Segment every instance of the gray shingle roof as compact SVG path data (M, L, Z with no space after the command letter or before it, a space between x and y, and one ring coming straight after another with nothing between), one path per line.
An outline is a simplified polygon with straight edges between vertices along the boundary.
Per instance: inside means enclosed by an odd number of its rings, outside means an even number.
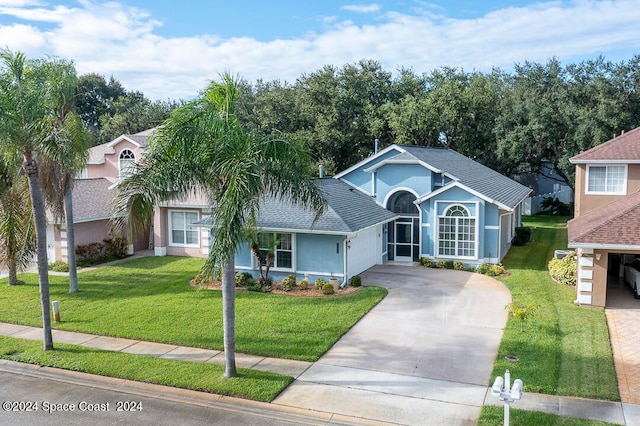
M111 204L114 196L114 191L109 190L110 182L103 178L97 178L93 179L80 179L75 181L72 194L73 200L73 208L74 222L93 220L104 219L109 217Z
M280 230L327 232L347 234L357 232L375 225L393 220L397 215L377 204L373 199L339 180L332 178L325 178L316 180L327 201L327 210L314 224L315 212L282 200L271 197L264 200L260 205L260 213L256 224L258 228ZM197 223L210 225L212 219L208 218Z
M465 186L509 208L513 208L527 196L531 190L527 187L455 151L446 148L407 146L398 146L417 159L447 174ZM406 159L406 155L400 154L394 158L401 158Z

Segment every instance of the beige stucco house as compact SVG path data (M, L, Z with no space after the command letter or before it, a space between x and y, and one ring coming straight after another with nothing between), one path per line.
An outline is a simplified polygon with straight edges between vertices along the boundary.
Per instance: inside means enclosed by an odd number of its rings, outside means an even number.
M619 279L622 272L621 263L622 259L640 255L640 128L636 128L570 159L571 163L576 165L575 190L575 218L568 222L568 233L569 247L576 249L578 257L577 301L583 305L606 306L607 285L608 279Z

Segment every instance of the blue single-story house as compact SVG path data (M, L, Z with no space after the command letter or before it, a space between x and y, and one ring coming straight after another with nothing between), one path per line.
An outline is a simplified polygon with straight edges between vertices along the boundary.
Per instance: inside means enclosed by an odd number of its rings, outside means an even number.
M444 148L392 145L331 178L317 180L328 202L327 212L313 224L314 213L274 198L263 201L257 226L263 234L281 237L275 249L275 263L269 276L278 279L293 273L300 279L306 275L312 281L317 277L336 278L343 282L377 264L388 262L416 262L421 257L459 261L469 264L499 263L509 250L516 226L521 225L521 204L532 190L452 150ZM257 272L258 263L247 244L239 248L236 258L236 270Z

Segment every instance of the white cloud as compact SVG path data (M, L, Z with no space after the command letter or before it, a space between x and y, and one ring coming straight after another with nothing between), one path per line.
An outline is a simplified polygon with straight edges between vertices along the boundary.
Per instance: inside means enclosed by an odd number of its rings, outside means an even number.
M538 3L525 7L498 10L474 19L452 19L428 7L410 14L393 12L377 15L373 23L360 25L344 20L325 21L327 28L324 32L303 34L299 38L262 41L247 37L224 39L210 35L178 38L161 37L155 31L160 23L145 12L117 3L81 2L79 8L28 6L26 2L0 0L0 14L18 17L33 25L0 25L0 45L25 52L29 56L55 55L75 60L79 74L94 72L117 78L128 90L139 90L152 99L191 98L222 71L237 73L251 81L261 78L293 81L302 74L313 72L328 64L339 66L366 58L378 60L386 70L394 71L398 66L411 67L418 73L442 66L463 67L467 70L488 70L494 66L509 70L514 62L544 61L554 56L566 62L622 50L632 52L640 48L640 8L636 8L636 0L625 0L556 2Z
M341 9L353 12L362 13L374 13L380 11L381 7L377 4L370 4L368 5L348 5L342 6L342 8Z

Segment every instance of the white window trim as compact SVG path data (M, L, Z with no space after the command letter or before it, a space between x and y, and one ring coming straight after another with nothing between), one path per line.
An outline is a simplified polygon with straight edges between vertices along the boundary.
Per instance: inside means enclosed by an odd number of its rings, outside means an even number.
M287 268L275 266L270 267L269 271L282 272L291 272L296 271L296 234L288 232L265 232L265 234L269 234L274 235L274 234L285 235L291 235L291 248L290 252L292 257L291 268ZM257 269L259 266L258 261L254 253L252 251L252 265L253 269ZM277 252L278 250L276 246L274 253L277 260ZM280 250L283 251L289 251L287 250Z
M628 164L593 164L591 165L587 165L586 171L585 182L585 194L590 195L627 195L628 177ZM604 167L608 169L610 167L624 167L624 180L623 187L622 191L615 192L597 191L589 191L589 186L590 168L593 167ZM606 182L605 187L606 189Z
M172 213L196 213L198 216L198 221L200 218L200 212L196 210L168 210L168 215L167 219L169 238L169 246L178 247L199 248L201 245L201 233L199 227L194 227L197 231L197 243L193 244L179 243L174 243L173 238L173 234ZM186 240L186 234L185 236L185 242ZM185 225L187 225L185 220Z
M462 203L458 202L454 202L436 201L436 213L438 210L438 203L447 204L443 210L443 214L438 214L436 217L436 226L434 238L435 247L434 254L436 258L447 259L453 259L478 260L479 241L479 221L477 216L471 215L469 208ZM450 208L458 206L466 210L469 215L465 218L474 219L474 230L475 234L474 243L474 254L471 256L458 256L440 255L440 218L447 218L446 213ZM476 207L476 214L478 211L478 203L474 203Z

